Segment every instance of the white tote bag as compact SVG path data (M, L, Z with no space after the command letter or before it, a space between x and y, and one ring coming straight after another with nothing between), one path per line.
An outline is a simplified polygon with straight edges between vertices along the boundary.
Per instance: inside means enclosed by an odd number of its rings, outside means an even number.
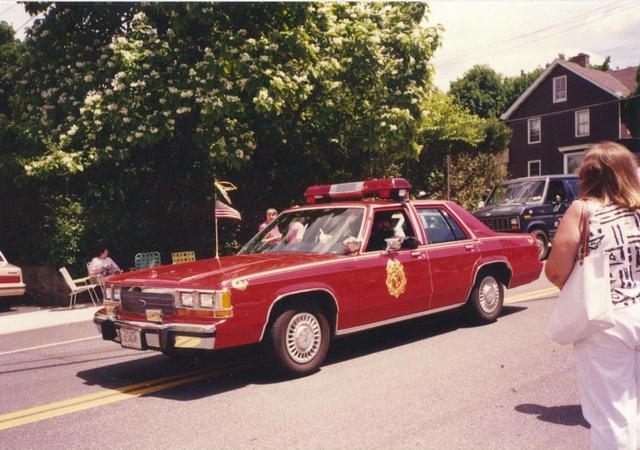
M615 323L614 319L609 276L609 261L608 254L604 253L589 254L588 239L589 231L588 213L583 205L581 224L581 239L579 252L580 256L561 291L550 318L546 331L546 335L556 342L563 345L570 344L585 338L594 333L613 327Z

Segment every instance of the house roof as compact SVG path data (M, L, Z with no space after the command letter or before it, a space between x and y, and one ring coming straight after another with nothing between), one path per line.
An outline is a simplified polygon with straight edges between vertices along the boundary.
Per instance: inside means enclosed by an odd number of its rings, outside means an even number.
M608 73L614 77L631 91L634 91L637 85L636 78L638 66L632 66L622 69L614 70L610 70Z
M635 87L635 72L638 67L631 67L624 69L613 71L604 72L599 70L583 67L578 64L560 59L555 59L545 70L521 95L509 108L505 113L501 115L501 119L505 120L509 118L513 113L557 66L561 66L572 72L619 99L628 96ZM631 78L631 73L633 73L633 78Z

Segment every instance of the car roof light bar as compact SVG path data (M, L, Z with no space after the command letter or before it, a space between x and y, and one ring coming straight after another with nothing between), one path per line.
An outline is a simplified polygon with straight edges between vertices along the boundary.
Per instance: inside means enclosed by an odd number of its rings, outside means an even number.
M326 185L317 185L309 187L304 193L307 203L312 204L320 202L343 200L359 200L365 198L376 198L402 200L407 198L411 187L410 183L405 178L390 178L386 179L376 179L354 182Z

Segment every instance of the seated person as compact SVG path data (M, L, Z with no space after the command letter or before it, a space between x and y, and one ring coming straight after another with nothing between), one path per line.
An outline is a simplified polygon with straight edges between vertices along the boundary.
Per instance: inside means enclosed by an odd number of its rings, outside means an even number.
M275 245L281 240L282 236L277 226L275 226L263 237L262 241L271 245ZM264 222L260 225L258 231L262 231L271 224L277 215L277 211L273 208L269 208L266 213L266 218Z
M376 251L385 250L387 245L385 239L391 238L395 237L395 232L392 226L390 217L386 216L381 216L380 218L376 217L366 251Z
M91 261L88 266L89 275L92 277L104 277L122 272L119 266L109 256L109 250L105 248L101 248L98 253L98 256L94 257Z
M304 235L306 228L304 224L304 217L295 217L289 225L287 233L282 240L286 243L297 243L301 241Z

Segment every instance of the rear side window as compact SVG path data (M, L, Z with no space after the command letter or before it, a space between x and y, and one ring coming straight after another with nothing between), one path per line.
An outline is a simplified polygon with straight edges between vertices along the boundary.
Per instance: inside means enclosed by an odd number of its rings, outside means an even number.
M426 208L417 210L427 237L428 243L433 244L467 239L466 234L455 220L451 217L447 211L439 208Z
M573 195L573 197L577 197L578 195L579 183L579 179L568 179L567 182L571 191Z

